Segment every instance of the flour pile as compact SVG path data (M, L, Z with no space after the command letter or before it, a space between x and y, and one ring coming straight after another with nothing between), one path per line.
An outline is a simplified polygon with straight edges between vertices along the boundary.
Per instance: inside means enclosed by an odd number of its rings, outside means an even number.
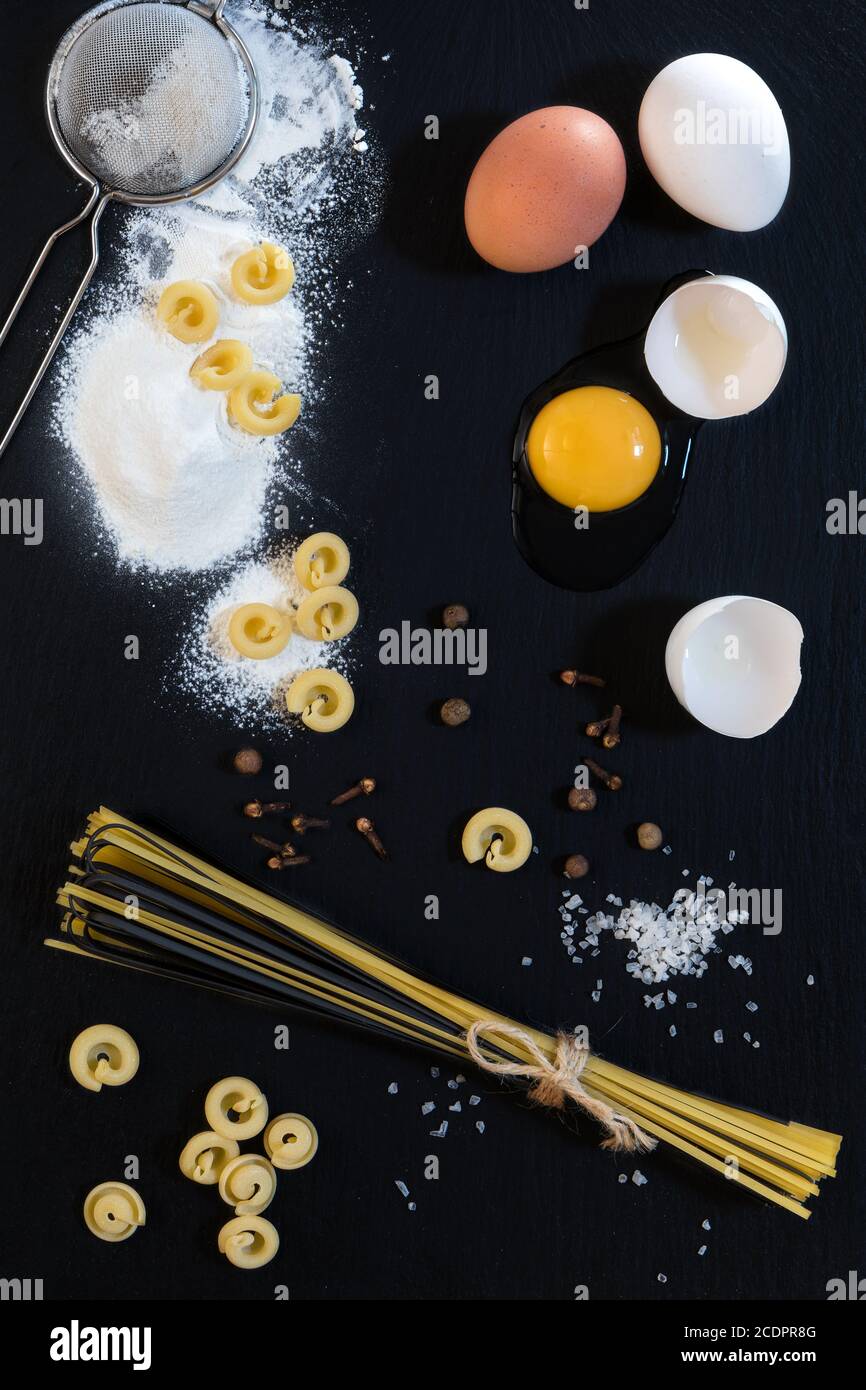
M305 414L321 389L308 325L332 320L339 312L333 289L333 265L347 234L364 231L376 217L380 185L355 116L364 99L346 59L332 55L313 36L294 34L286 18L258 4L234 0L225 11L251 52L261 83L262 109L256 134L242 161L226 180L195 202L125 214L118 269L99 275L55 367L54 430L75 456L94 502L97 522L123 564L158 574L201 571L248 554L263 537L269 488L300 486ZM206 344L192 347L178 343L157 324L155 308L164 285L179 279L202 280L214 291L221 309L217 337L236 337L252 345L255 362L276 372L286 390L302 395L302 420L284 437L257 440L230 425L223 393L202 391L189 377L189 367ZM231 293L229 270L235 258L265 238L286 246L295 261L298 282L289 297L266 308L238 303Z

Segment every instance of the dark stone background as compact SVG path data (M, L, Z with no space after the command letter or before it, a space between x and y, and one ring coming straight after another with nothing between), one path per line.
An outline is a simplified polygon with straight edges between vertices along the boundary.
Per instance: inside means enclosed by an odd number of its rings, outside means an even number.
M647 1187L617 1184L635 1165L598 1152L588 1124L580 1135L473 1076L484 1101L432 1141L420 1102L454 1100L423 1055L295 1017L290 1054L274 1053L270 1013L47 953L39 942L52 928L67 843L96 803L162 820L259 882L269 882L236 810L247 789L226 771L226 754L256 732L216 721L162 688L203 583L158 589L117 569L45 428L51 385L42 390L2 467L2 495L44 497L47 535L40 548L0 539L3 721L4 1162L1 1275L44 1278L47 1298L269 1299L281 1281L296 1299L566 1299L583 1283L593 1299L824 1299L826 1280L866 1268L863 1240L863 538L826 535L825 503L863 482L863 21L854 2L593 0L587 13L562 0L377 0L364 6L322 4L335 38L350 18L367 41L365 123L388 154L392 185L379 230L342 262L346 310L324 344L330 382L307 437L308 471L340 505L313 518L347 535L363 610L357 716L339 737L264 740L269 759L290 763L295 803L311 811L362 773L381 779L375 814L394 860L383 866L341 821L293 885L303 902L489 1004L549 1025L589 1021L597 1046L612 1059L685 1086L845 1133L840 1169L805 1224L663 1154L640 1161ZM668 276L699 264L761 283L783 309L792 343L787 372L770 404L751 418L705 427L678 522L647 564L619 590L583 597L549 588L522 563L509 534L509 435L522 397L575 351L636 329ZM518 112L559 101L584 105L609 118L626 143L630 176L622 214L592 253L592 270L512 279L478 264L464 241L460 212L466 174L489 137ZM787 116L793 152L792 191L778 220L751 236L713 230L679 211L648 178L636 142L637 107L648 80L673 57L709 48L750 61L771 85ZM579 970L568 966L558 938L556 857L578 847L592 857L591 906L610 892L669 900L684 867L728 882L730 848L738 883L784 890L784 932L774 939L744 928L731 942L755 961L751 981L719 958L672 1010L646 1012L616 942ZM786 720L757 742L722 740L687 720L667 690L661 655L671 624L696 601L733 591L764 596L794 609L805 627L803 689ZM254 1076L277 1108L307 1112L321 1129L321 1154L309 1169L283 1177L272 1212L284 1239L277 1263L245 1277L215 1252L226 1208L181 1179L176 1154L199 1126L206 1087L231 1071ZM0 176L6 300L47 232L78 203L41 120L41 85L57 36L78 11L77 0L5 5ZM594 698L559 689L550 673L574 662L605 671L627 710L623 792L578 827L561 805ZM408 618L416 625L456 598L489 630L490 672L481 680L431 668L387 669L377 662L377 632ZM528 818L541 852L515 877L470 872L459 855L459 828L470 810L500 802ZM76 1030L104 1017L128 1027L141 1045L142 1071L130 1087L91 1097L71 1083L64 1056ZM112 1250L86 1234L79 1207L91 1184L119 1174L124 1154L140 1154L148 1229ZM3 353L3 416L10 414L50 310L38 308ZM628 827L646 816L662 823L674 856L646 856L632 847ZM450 693L473 700L472 724L453 733L436 725L430 706ZM46 299L61 298L84 251L58 252ZM107 263L121 211L109 211L103 229ZM140 635L142 660L122 660L124 635ZM441 402L423 400L426 373L441 375ZM425 114L441 117L439 143L421 139ZM440 1181L423 1180L424 1156L441 1155ZM424 920L426 894L441 896L441 920ZM410 1214L393 1181L407 1181L418 1209Z

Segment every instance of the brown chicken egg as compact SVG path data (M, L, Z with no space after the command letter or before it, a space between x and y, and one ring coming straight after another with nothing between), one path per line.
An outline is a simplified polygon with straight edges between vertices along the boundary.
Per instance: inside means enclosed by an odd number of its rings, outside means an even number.
M510 124L485 148L471 176L465 197L465 224L470 241L478 254L492 265L511 272L532 272L553 268L574 259L580 248L591 246L609 226L622 201L626 177L625 157L619 138L609 124L593 112L574 106L553 106L533 111Z

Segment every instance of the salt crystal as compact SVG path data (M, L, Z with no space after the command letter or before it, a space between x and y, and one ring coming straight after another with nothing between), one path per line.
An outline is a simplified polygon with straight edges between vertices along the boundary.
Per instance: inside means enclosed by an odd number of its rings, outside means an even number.
M625 1173L620 1173L618 1176L618 1181L621 1185L627 1183L628 1179L628 1175Z
M667 1276L660 1272L657 1276L658 1282L665 1284L667 1283Z
M811 974L807 976L806 981L807 985L810 986L814 985L815 981L815 976Z
M434 1079L438 1079L440 1075L440 1069L434 1066L430 1068L430 1076Z
M401 1180L395 1180L395 1185L403 1197L405 1198L409 1196L409 1187Z
M707 1231L711 1231L711 1223L709 1219L705 1218L702 1223L702 1228Z
M704 1244L699 1247L698 1252L697 1252L699 1256L703 1256L706 1252L708 1247Z
M407 1208L410 1212L414 1212L417 1209L415 1201L410 1201Z
M639 1187L647 1184L648 1180L637 1168L632 1175L632 1179L633 1184Z
M462 1103L458 1100L453 1104L448 1107L450 1112L460 1113L462 1110Z
M753 1012L758 1011L758 1004L753 1001L747 1001L745 1006L748 1011Z
M533 962L533 958L527 956L523 956L521 963L523 967L527 967L531 966Z
M476 1130L482 1135L485 1131L485 1125L484 1121L476 1121Z
M445 1137L448 1130L448 1120L443 1120L438 1129L430 1132L431 1137Z
M393 1082L389 1084L387 1089L389 1094L394 1095L398 1093L399 1088L397 1082Z
M480 1102L482 1098L478 1095L474 1094L470 1096L468 1102L470 1106L477 1106Z
M421 1113L423 1117L435 1110L436 1106L433 1101L427 1101L421 1105Z
M724 1039L723 1030L721 1029L716 1029L713 1036L716 1043L719 1044L723 1043Z
M671 1025L669 1029L669 1033L671 1037L677 1037L677 1030L675 1025Z

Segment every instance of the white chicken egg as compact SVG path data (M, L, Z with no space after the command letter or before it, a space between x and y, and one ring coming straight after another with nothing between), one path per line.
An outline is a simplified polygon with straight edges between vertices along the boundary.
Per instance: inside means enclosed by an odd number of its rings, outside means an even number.
M677 699L699 722L718 733L737 738L753 738L770 730L790 708L801 683L799 656L804 634L798 619L785 608L763 599L734 595L706 601L685 614L671 632L664 656L668 680Z
M652 175L668 195L685 210L709 224L734 231L752 231L767 225L778 213L786 197L790 178L790 147L783 114L770 88L753 69L731 56L703 52L680 58L663 69L652 81L643 98L638 124L641 149Z
M652 318L643 344L647 368L666 398L683 412L704 419L728 418L755 410L772 394L782 374L787 356L787 335L783 317L774 302L761 288L736 276L710 275L683 284L664 300Z

